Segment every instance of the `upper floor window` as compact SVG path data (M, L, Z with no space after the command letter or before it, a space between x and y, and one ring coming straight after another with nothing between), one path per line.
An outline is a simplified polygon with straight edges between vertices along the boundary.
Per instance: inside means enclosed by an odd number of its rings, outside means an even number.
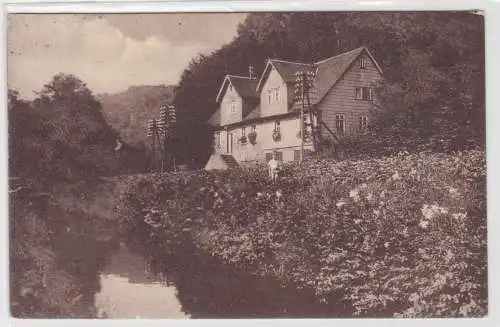
M356 87L356 92L355 96L357 100L373 100L372 88L370 87Z
M361 69L365 69L366 67L366 58L365 56L361 56L360 59L360 67Z
M280 87L276 87L278 88L273 88L268 90L267 93L268 100L268 104L271 104L280 103L281 99L281 91Z
M336 126L336 129L339 134L344 134L345 130L345 115L343 114L336 114L336 118L335 122Z
M236 103L235 101L231 101L230 104L230 108L231 114L235 114L236 112Z
M275 97L274 95L275 101L276 103L280 103L280 88L278 87L274 89Z
M368 117L366 116L360 116L359 119L359 130L362 131L366 129L368 125Z

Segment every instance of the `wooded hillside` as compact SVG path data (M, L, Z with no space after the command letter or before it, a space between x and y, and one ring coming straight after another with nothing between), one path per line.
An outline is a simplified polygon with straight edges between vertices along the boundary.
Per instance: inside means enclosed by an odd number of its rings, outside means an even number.
M146 131L146 125L148 120L154 118L158 118L160 105L164 102L172 100L173 94L174 86L156 85L140 85L131 87L123 92L115 94L101 94L96 97L101 102L106 119L112 127L118 131L125 141L133 145L137 146L143 143L147 144Z
M233 41L207 56L201 55L193 59L183 74L176 91L174 102L179 109L179 131L182 142L179 147L185 160L194 160L199 167L205 163L210 151L210 138L206 122L216 108L215 97L225 74L247 74L249 65L255 66L257 75L261 73L267 57L308 62L329 57L360 46L365 46L372 52L383 68L386 81L379 91L382 102L382 109L378 125L385 134L389 132L406 137L423 137L434 143L435 134L450 140L455 149L468 140L482 144L484 137L485 104L484 91L484 17L466 12L391 12L387 13L371 12L331 13L318 12L314 13L253 13L239 26L238 33Z

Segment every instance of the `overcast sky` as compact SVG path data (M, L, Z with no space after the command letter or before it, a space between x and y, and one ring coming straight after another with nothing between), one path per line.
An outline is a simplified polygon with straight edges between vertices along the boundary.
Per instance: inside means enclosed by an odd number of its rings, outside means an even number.
M95 15L70 14L15 14L8 17L8 80L9 88L18 89L23 97L33 98L33 91L38 91L56 74L60 72L74 74L87 83L90 89L96 93L125 91L130 85L145 84L173 84L178 82L180 75L191 59L199 53L208 53L231 41L236 34L237 24L244 19L245 14L121 14Z

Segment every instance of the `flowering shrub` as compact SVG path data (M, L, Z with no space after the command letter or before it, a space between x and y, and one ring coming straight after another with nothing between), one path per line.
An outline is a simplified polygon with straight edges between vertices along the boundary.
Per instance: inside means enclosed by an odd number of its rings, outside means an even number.
M334 316L341 307L342 315L353 316L444 317L481 316L487 313L485 156L483 151L474 150L452 154L403 153L380 159L335 162L325 159L307 159L302 167L292 164L285 165L279 183L270 182L264 169L252 168L236 171L209 172L199 171L176 173L131 182L118 205L118 215L128 236L148 252L161 248L161 257L185 255L186 241L233 267L263 278L272 277L284 285L314 290L318 302L326 306Z
M281 134L280 130L277 129L273 131L272 137L275 142L277 142L281 141Z

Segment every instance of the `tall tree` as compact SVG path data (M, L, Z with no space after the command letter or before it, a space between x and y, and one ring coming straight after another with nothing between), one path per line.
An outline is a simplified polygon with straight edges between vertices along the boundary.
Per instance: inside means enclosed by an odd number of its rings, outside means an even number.
M9 92L9 114L10 164L11 174L32 177L45 182L62 180L70 178L84 178L117 172L119 164L114 153L114 149L118 135L106 122L101 111L101 105L94 97L92 93L83 82L73 75L58 74L47 84L43 88L36 99L31 103L20 100L15 92Z

